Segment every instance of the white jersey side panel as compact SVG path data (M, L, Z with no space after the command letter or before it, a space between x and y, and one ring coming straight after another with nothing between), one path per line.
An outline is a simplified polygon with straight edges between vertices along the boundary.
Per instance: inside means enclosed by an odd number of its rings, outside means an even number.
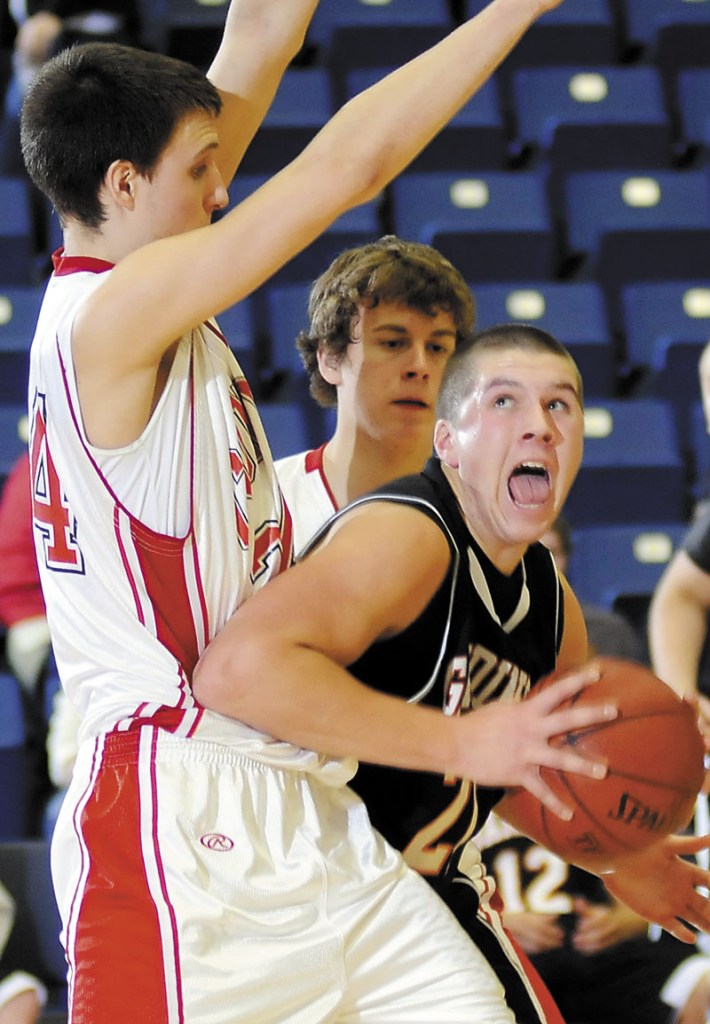
M337 506L328 486L323 470L322 456L323 448L309 452L304 452L278 460L275 464L283 495L292 517L295 554L299 555L309 541L320 527L337 511Z

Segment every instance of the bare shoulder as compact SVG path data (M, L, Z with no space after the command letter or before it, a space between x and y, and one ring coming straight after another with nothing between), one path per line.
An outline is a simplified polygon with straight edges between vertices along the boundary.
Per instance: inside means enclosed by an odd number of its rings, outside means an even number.
M324 548L336 542L341 550L347 545L357 546L361 552L369 551L375 559L385 557L388 565L393 565L396 559L405 558L408 565L431 562L446 567L450 558L450 546L445 534L433 519L421 509L407 503L385 499L368 501L349 510L337 520L320 546Z

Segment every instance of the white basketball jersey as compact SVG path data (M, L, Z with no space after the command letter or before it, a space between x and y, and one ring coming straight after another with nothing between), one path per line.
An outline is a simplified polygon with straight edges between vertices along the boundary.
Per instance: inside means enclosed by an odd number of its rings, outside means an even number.
M129 730L149 721L181 735L245 744L257 753L269 745L268 761L315 756L274 742L235 721L199 708L191 694L190 677L201 651L243 600L292 561L291 521L281 497L266 438L248 386L226 342L213 323L205 325L180 340L166 387L140 439L121 450L101 451L89 444L82 425L70 344L72 324L79 305L111 273L111 265L98 260L60 257L47 289L32 347L29 391L34 532L53 645L64 688L83 717L81 738L115 730Z
M337 511L338 507L325 475L323 465L324 445L312 451L303 452L277 460L276 468L283 495L292 517L295 555L299 555L307 543L320 527Z

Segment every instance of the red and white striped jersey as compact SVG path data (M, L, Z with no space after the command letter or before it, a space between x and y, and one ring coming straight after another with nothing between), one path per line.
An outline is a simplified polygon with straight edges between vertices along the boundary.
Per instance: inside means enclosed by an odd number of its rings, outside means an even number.
M149 721L186 736L196 733L231 742L242 736L252 744L257 735L242 725L197 707L190 688L191 673L203 649L240 603L292 560L291 518L282 500L266 438L249 388L229 348L213 322L180 339L165 389L142 435L128 447L107 451L91 446L83 428L70 345L72 323L80 305L111 271L111 264L92 259L59 256L45 295L31 352L29 396L34 533L55 655L64 687L83 717L82 736L132 728Z

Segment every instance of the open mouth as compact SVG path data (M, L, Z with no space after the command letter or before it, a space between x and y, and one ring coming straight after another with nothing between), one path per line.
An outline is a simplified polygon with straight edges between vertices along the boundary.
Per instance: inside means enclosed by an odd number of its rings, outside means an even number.
M508 483L509 494L516 505L526 508L535 508L545 503L549 499L551 488L551 482L549 473L546 467L540 463L526 462L517 467L510 476Z
M428 404L421 400L415 399L403 399L397 400L392 404L399 406L415 408L424 410L429 408Z

